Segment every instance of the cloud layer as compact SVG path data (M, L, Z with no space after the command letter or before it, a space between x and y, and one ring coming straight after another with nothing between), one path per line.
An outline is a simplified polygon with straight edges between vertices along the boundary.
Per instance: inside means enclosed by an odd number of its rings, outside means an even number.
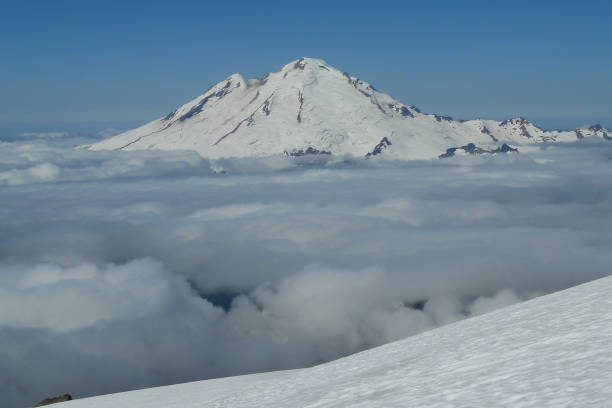
M228 375L316 364L502 306L609 274L612 261L612 144L590 141L522 150L520 155L414 162L336 158L275 158L209 161L189 152L94 152L56 147L54 137L0 145L0 388L12 407L32 404L45 397L66 392L81 396Z

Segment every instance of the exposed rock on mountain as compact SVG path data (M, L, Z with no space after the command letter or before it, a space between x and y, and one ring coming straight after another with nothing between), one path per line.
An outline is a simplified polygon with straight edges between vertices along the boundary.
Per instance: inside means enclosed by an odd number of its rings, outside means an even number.
M438 156L440 158L447 158L455 156L457 152L462 152L466 154L492 154L513 152L518 153L518 149L512 147L505 143L501 146L497 148L492 150L488 150L477 146L472 143L467 143L469 144L459 147L455 147L447 149L445 153Z
M45 406L53 404L72 400L72 396L69 394L66 394L59 396L45 399L36 405L36 407Z

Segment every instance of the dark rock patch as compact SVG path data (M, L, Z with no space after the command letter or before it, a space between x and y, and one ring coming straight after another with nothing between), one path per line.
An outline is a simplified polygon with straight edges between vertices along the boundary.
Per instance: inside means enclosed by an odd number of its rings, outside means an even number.
M453 157L458 150L462 150L467 153L472 154L488 154L505 153L514 152L518 153L518 149L513 148L505 143L502 146L492 150L488 150L477 146L473 143L467 143L469 144L460 147L456 147L448 148L445 153L438 156L440 158L446 158Z
M307 149L301 149L290 152L286 151L283 153L286 155L294 157L297 157L309 155L331 155L331 152L323 150L319 150L312 147L308 147Z
M484 152L484 149L480 148L477 148L475 144L473 143L469 143L466 145L461 147L462 149L468 153L472 154L476 153L480 153Z
M366 154L366 158L380 154L388 146L392 145L392 144L387 137L383 137L383 139L376 145L372 151Z
M269 116L271 111L270 110L270 100L268 97L264 103L262 107L262 111L267 115L265 116Z
M254 123L254 116L261 107L273 97L274 93L272 93L261 105L246 118L242 120L230 131L221 137L214 143L213 142L213 146L217 145L219 143L230 135L235 133L241 126L244 122L247 122L247 126L252 126Z
M574 131L576 135L577 139L583 139L584 137L583 133L579 130L574 130Z
M594 132L600 131L604 128L599 124L596 124L591 126L587 129Z
M357 85L364 83L358 78L352 79L348 72L343 72L343 76L346 78L348 83L357 89Z
M519 126L520 134L520 136L530 139L532 136L528 131L526 127L526 125L531 124L530 122L525 119L521 117L517 117L519 118L508 119L501 122L499 126L502 127L506 127L510 125Z
M260 93L258 90L256 94L249 102L249 106L252 103L259 97Z
M209 100L215 97L219 100L231 92L227 89L231 86L231 81L228 81L224 87L220 90L212 94L207 96L201 100L198 104L190 109L186 114L182 115L179 119L181 121L188 119L201 112L203 108Z
M304 101L303 93L300 91L298 91L298 97L299 105L297 117L297 122L300 123L302 122L302 116L301 118L302 109Z
M241 121L236 125L234 129L224 135L213 144L213 146L216 145L228 136L236 132L245 121L247 121L251 126L253 123L253 115L250 115L249 117Z
M521 131L520 135L527 138L532 138L532 137L524 125L521 125L520 130Z
M436 121L440 122L444 121L451 122L453 121L452 117L448 116L434 115Z
M526 125L531 123L524 118L522 117L518 117L516 118L508 119L501 122L500 126L504 127L508 125Z
M48 398L43 400L36 405L36 407L44 406L57 403L68 401L72 400L72 396L69 394L65 394L57 397Z
M146 135L141 136L123 146L116 149L114 150L121 150L140 141L141 140L152 135L162 132L167 129L172 125L172 121L171 123L169 123L163 128L157 131L152 132Z
M410 111L409 109L404 106L403 105L400 109L400 114L405 117L414 117L414 116Z
M304 70L306 63L304 62L304 58L300 58L294 65L294 69Z
M500 147L491 151L491 153L503 153L514 152L518 153L518 149L517 148L513 148L507 144L505 143Z
M165 116L163 120L166 121L167 121L173 118L177 111L176 109L175 109L166 116Z
M486 126L483 126L481 130L481 133L488 135L494 142L498 142L498 140L490 131Z
M405 106L400 106L395 104L389 103L386 105L391 109L397 113L401 114L404 117L409 117L413 118L414 116L412 112Z
M445 153L442 154L437 157L441 158L447 158L452 157L456 154L455 153L458 148L454 147L452 148L448 148Z
M387 113L381 106L378 102L371 98L370 97L371 102L375 105L376 105L379 110L384 114L387 115Z

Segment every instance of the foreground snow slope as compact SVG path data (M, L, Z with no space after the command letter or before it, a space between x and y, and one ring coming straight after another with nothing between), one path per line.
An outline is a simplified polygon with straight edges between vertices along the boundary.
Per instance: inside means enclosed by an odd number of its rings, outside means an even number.
M265 156L279 154L328 153L342 155L361 156L380 153L402 159L425 159L436 158L451 148L458 148L473 143L479 148L478 152L493 152L502 147L504 142L512 144L528 144L552 141L573 141L590 136L612 141L612 132L598 125L572 131L544 131L521 117L500 122L489 120L456 121L448 117L423 113L414 106L408 106L377 90L367 82L336 69L320 59L302 58L286 65L277 72L267 74L261 79L245 79L237 72L212 87L201 95L166 116L88 147L92 149L131 150L137 149L196 150L203 156L211 158L230 157Z
M73 408L146 407L373 407L612 407L612 276L463 321L312 368L204 381L77 400L64 404Z

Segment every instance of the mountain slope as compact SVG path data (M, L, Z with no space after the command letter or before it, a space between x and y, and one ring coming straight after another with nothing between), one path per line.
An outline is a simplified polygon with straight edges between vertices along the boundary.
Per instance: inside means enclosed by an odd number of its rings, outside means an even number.
M69 402L62 406L78 408L143 407L365 407L381 406L416 407L608 407L612 398L612 297L612 276L442 327L425 333L312 368L204 381L97 397Z
M503 142L518 143L533 143L547 141L571 141L588 136L611 139L612 133L598 125L575 131L544 131L521 117L501 122L485 120L456 121L446 117L423 113L413 106L407 106L373 88L370 84L332 67L321 59L302 58L283 66L280 71L267 74L261 79L246 79L237 73L223 80L198 97L162 118L88 147L92 149L135 149L196 150L203 156L212 158L258 156L277 154L327 153L359 156L382 153L406 159L424 159L437 157L450 148L456 148L472 143L483 150L490 151L501 148Z

